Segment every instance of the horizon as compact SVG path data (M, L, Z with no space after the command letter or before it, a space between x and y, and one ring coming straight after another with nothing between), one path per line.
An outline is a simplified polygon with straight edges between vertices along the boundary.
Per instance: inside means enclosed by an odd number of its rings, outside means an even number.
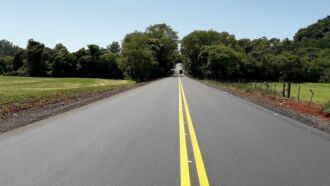
M22 48L26 47L28 39L33 39L45 44L45 46L52 48L58 43L61 43L67 47L69 51L73 52L85 47L89 44L96 44L103 48L115 40L121 43L126 34L136 31L144 31L146 27L153 24L164 23L170 26L177 32L180 39L194 30L214 30L220 32L227 32L234 35L238 39L246 38L255 39L263 37L284 39L288 37L291 41L294 35L298 30L316 22L320 19L328 16L330 12L327 7L330 7L330 2L320 0L313 2L302 2L297 0L293 0L289 2L282 1L272 2L264 2L260 0L253 0L246 3L242 0L231 2L228 0L217 1L211 0L200 2L196 0L187 5L183 1L177 2L173 0L165 2L153 2L150 0L140 0L115 2L117 1L108 2L103 0L95 2L81 2L75 1L67 2L63 0L58 1L46 2L35 0L26 5L22 5L21 0L15 0L6 2L0 2L0 6L5 8L0 14L0 17L11 17L2 21L6 28L2 28L2 33L0 39L5 39ZM259 5L256 10L255 5ZM79 2L79 6L75 5Z

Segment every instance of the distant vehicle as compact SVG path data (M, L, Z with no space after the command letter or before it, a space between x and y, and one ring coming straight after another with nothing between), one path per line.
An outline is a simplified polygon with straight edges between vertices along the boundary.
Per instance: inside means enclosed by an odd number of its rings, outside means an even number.
M179 74L182 74L184 72L181 70L179 70Z

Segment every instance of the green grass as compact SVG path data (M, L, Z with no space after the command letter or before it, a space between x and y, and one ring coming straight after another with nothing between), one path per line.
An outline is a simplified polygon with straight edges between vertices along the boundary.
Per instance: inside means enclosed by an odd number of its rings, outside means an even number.
M296 99L297 99L298 95L298 88L300 85L300 100L305 101L309 101L311 97L310 89L315 93L312 102L320 105L321 104L327 103L330 99L330 83L292 83L291 88L291 98ZM244 90L248 92L255 92L266 93L266 85L263 83L257 83L251 82L253 83L220 83L221 87L222 86L229 88L236 88ZM283 83L281 82L273 82L268 84L270 85L268 94L274 94L280 96L282 95ZM210 80L205 80L206 83L217 84L219 84L219 82L214 81Z
M47 101L64 99L71 96L77 96L105 91L127 87L134 85L135 83L134 81L126 80L108 80L104 79L82 78L47 78L25 77L0 76L0 105L15 104L20 104L30 102Z
M325 115L326 113L326 116L330 116L330 99L329 101L323 104L322 107L322 111Z

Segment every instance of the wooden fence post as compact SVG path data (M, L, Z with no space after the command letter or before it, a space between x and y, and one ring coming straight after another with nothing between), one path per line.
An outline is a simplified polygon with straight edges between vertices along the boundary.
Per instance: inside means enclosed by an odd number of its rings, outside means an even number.
M311 97L309 103L309 107L311 103L314 96L314 91L313 93L312 89L309 90L311 94Z
M289 81L287 91L287 98L290 98L291 94L291 83Z
M269 85L266 81L265 86L266 84L266 95L268 95L269 91Z
M298 87L298 92L297 99L299 103L300 100L300 84Z
M285 97L286 85L285 81L284 83L283 81L283 87L282 96Z

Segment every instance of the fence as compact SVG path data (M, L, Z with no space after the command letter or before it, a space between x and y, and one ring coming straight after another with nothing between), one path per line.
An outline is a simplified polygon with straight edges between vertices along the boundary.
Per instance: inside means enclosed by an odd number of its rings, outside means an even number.
M314 103L319 104L323 104L330 100L330 83L301 83L279 82L251 82L245 83L239 82L241 83L223 83L224 86L235 87L244 90L248 92L259 92L265 95L272 95L294 99L299 102L302 101L310 103L308 104Z

